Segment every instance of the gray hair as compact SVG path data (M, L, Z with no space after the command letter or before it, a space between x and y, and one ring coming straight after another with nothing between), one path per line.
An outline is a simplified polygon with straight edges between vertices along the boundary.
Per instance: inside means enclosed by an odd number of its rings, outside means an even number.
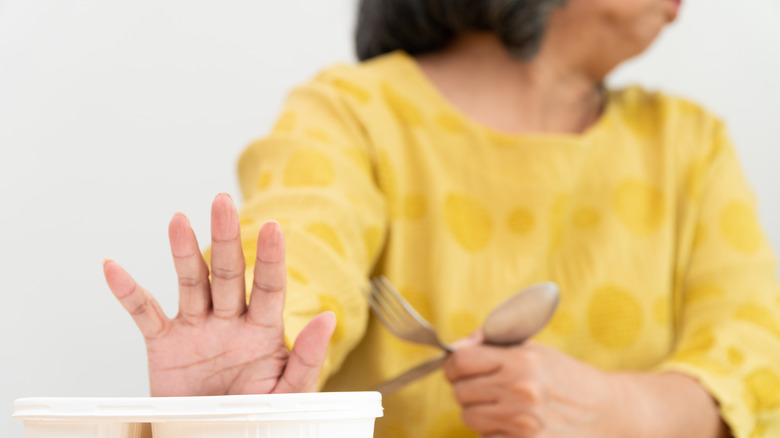
M527 60L533 58L539 49L549 13L554 7L564 4L568 0L360 0L355 37L357 55L360 60L366 60L396 50L403 50L413 55L444 49L459 35L472 31L487 31L495 33L513 56Z

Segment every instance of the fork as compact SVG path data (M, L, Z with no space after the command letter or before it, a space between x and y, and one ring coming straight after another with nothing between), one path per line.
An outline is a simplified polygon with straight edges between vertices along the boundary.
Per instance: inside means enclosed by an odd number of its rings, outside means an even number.
M440 348L448 353L453 351L453 347L441 341L434 327L423 317L401 296L384 276L372 278L370 282L371 291L367 296L369 303L375 314L388 330L396 336L409 342L428 345Z

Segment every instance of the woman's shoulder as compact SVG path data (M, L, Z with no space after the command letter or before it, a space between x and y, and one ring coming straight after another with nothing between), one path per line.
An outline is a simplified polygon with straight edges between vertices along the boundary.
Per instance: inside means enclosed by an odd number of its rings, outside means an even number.
M393 51L362 62L343 62L334 64L321 71L314 79L338 77L349 77L366 80L373 78L388 78L400 73L401 75L410 68L409 64L413 62L411 56L402 51Z
M724 122L715 114L701 105L687 98L654 90L649 90L635 85L621 89L610 90L611 120L617 122L609 124L613 129L628 133L637 141L650 146L647 150L653 150L663 155L675 156L683 169L702 157L711 156L723 145L728 143L728 134Z
M615 112L625 121L631 123L635 122L645 125L650 121L657 128L681 128L688 127L694 129L707 129L715 125L722 125L721 119L714 113L694 101L682 96L645 88L640 86L630 86L610 90L611 97L610 102Z
M384 83L391 80L402 78L409 73L410 65L410 57L402 51L396 51L372 59L367 61L351 63L346 62L334 64L320 71L312 80L312 84L322 84L334 87L339 91L351 94L356 94L356 88L364 88L368 89L379 88Z

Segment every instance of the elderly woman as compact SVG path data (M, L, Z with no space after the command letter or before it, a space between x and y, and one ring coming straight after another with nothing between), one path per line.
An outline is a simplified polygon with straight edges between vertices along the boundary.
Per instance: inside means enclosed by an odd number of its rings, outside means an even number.
M603 86L604 77L621 62L642 52L677 14L680 0L363 0L357 27L358 66L335 65L292 93L271 135L251 145L240 158L239 171L245 202L239 214L228 195L217 196L212 207L212 246L205 262L186 218L178 213L170 223L171 246L180 286L180 314L166 319L152 297L113 261L104 265L108 285L131 314L147 340L152 395L203 395L328 390L364 390L436 354L432 348L401 343L370 317L363 293L368 276L384 274L449 341L462 339L443 369L385 398L386 416L377 423L380 437L494 437L755 437L780 435L780 296L773 255L757 223L755 207L722 122L691 102L640 89L610 90ZM555 319L532 341L512 348L482 345L477 327L493 307L522 286L545 280L556 281L563 293Z

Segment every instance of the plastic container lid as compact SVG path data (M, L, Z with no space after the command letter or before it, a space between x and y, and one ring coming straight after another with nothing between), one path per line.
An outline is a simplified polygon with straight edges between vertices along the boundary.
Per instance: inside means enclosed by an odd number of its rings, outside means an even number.
M381 394L377 392L322 392L316 393L216 396L186 397L99 398L26 398L15 400L13 417L28 421L43 421L47 420L68 421L153 422L186 421L265 421L284 420L376 418L382 416Z

